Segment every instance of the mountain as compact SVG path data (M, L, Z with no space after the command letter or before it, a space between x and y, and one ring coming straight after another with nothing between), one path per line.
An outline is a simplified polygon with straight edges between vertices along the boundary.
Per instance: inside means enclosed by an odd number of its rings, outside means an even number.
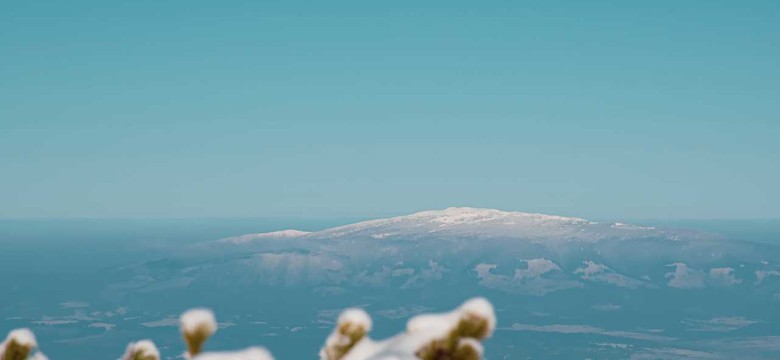
M403 216L362 222L315 232L306 232L294 230L287 230L267 233L251 234L222 239L223 242L242 243L271 238L286 238L329 239L352 238L395 239L415 240L434 237L483 238L501 238L531 241L569 240L591 242L607 239L621 239L655 237L665 237L671 239L678 235L651 227L636 226L619 223L598 223L575 217L567 217L534 213L509 212L492 209L484 209L464 207L453 207L442 210L425 211Z
M644 287L688 289L741 286L763 281L762 274L774 274L774 267L765 259L778 256L777 249L771 246L738 242L695 231L663 229L618 223L601 223L573 217L461 207L424 211L409 215L368 221L312 232L290 230L237 236L221 239L218 243L244 255L252 254L250 258L240 260L259 282L293 284L394 286L402 289L442 280L459 281L511 293L537 295L595 284L632 288Z

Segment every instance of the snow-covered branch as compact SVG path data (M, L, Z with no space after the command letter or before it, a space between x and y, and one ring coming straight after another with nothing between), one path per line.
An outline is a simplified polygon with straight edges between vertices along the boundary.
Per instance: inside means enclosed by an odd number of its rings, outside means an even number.
M347 309L340 314L335 328L326 340L319 354L320 360L482 360L483 348L480 341L490 336L495 328L496 321L493 306L484 298L475 298L467 301L451 312L436 314L425 314L410 318L404 332L384 340L373 340L367 336L372 328L372 320L364 310L356 308ZM275 360L270 352L262 347L250 347L239 351L203 352L204 343L217 331L217 321L210 309L196 308L184 312L180 319L180 330L187 348L184 358L194 360ZM49 360L40 352L36 352L37 344L34 334L29 329L18 329L10 332L0 346L0 360ZM121 360L160 360L161 356L157 347L150 339L129 343Z
M447 313L419 315L409 320L405 332L385 340L378 341L368 338L365 334L370 328L371 321L364 312L359 312L354 309L348 309L341 316L335 330L328 339L320 354L322 360L477 360L482 358L483 350L480 341L490 336L495 328L496 321L493 307L486 299L476 298L468 301L455 310Z

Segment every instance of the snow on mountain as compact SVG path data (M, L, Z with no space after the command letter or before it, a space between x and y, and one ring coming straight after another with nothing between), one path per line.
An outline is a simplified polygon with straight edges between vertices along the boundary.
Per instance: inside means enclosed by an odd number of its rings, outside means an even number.
M702 234L615 223L599 223L580 218L464 207L453 207L440 210L425 211L403 216L367 221L311 232L288 230L231 237L219 241L242 246L233 249L242 257L237 263L252 271L246 277L263 279L263 283L280 284L308 283L371 286L383 286L394 283L401 288L411 288L452 276L471 276L480 286L512 293L541 295L558 290L581 287L588 283L628 288L651 287L669 279L672 287L685 279L663 278L668 271L668 259L693 266L704 271L729 265L734 261L749 261L756 253L743 247L733 248ZM716 271L715 277L728 286L740 284L739 279L732 274L721 275ZM653 284L641 278L649 273L661 280ZM745 257L739 251L748 252Z
M636 226L619 223L597 223L580 218L531 213L502 211L498 210L464 207L451 207L441 210L425 211L403 216L361 222L310 233L293 230L256 234L249 234L221 240L236 244L245 243L260 239L302 237L310 239L366 238L381 239L409 239L439 237L513 238L529 240L555 239L562 240L596 241L611 238L664 237L666 232L650 227Z

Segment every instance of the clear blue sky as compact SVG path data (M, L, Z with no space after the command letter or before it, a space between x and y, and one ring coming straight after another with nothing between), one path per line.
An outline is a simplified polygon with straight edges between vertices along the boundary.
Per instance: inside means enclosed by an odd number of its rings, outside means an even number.
M450 206L474 206L600 218L780 218L780 1L309 1L141 1L7 1L0 4L0 217L242 217L291 216L312 217L379 216Z

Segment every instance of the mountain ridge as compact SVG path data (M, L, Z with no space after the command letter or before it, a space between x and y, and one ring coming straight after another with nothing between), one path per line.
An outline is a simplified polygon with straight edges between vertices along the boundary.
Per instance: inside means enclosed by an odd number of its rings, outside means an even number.
M454 237L499 237L536 239L553 237L563 239L594 241L602 238L648 236L665 236L666 232L657 228L619 223L600 223L581 218L545 214L470 207L450 207L440 210L426 210L407 215L364 221L311 232L295 230L286 230L252 234L247 234L220 239L219 242L238 244L252 242L256 240L292 238L300 239L341 238L348 236L359 236L377 239L430 236L440 235Z

